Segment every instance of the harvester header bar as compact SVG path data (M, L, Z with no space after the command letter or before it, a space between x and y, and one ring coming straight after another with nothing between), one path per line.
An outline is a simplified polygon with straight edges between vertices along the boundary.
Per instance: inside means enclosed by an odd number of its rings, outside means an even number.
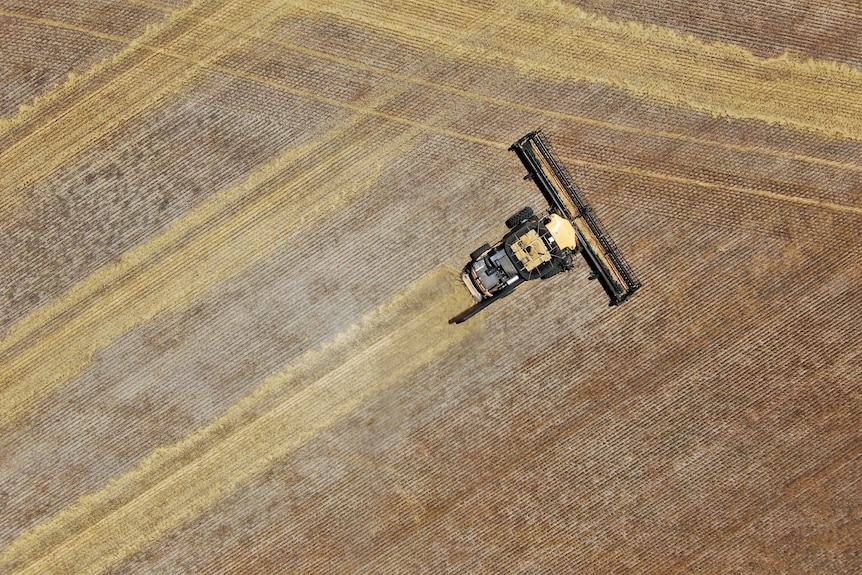
M521 138L510 147L519 157L528 171L526 178L534 181L547 201L552 211L570 220L575 229L580 249L589 267L610 298L610 305L618 305L630 297L641 285L617 247L604 230L574 182L554 157L546 140L537 130Z

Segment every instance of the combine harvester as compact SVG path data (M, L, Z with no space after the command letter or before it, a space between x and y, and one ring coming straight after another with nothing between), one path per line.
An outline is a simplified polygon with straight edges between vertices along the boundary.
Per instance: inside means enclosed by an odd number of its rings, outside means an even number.
M504 223L510 229L496 246L486 244L473 252L460 276L476 301L475 305L448 321L452 323L462 323L498 299L509 296L520 283L535 279L545 279L574 268L573 255L581 253L591 271L590 279L598 279L610 299L610 306L620 305L642 286L616 247L582 198L579 190L553 156L545 140L537 130L521 138L510 147L520 158L528 172L524 179L533 179L549 205L548 211L536 216L530 207L525 207Z

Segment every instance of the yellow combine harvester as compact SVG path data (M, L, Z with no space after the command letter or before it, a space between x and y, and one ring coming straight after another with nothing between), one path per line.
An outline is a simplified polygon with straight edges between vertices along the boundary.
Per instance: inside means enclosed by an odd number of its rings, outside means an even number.
M610 298L610 306L619 305L629 298L641 285L613 242L604 231L574 183L554 158L545 140L537 130L521 138L510 147L520 158L528 172L524 179L533 179L549 205L548 210L537 216L530 207L525 207L505 222L509 232L494 246L486 244L473 252L461 276L477 303L449 321L458 324L468 319L498 299L509 295L522 282L537 279L545 279L574 268L573 256L578 253L582 254L591 271L590 279L597 279Z

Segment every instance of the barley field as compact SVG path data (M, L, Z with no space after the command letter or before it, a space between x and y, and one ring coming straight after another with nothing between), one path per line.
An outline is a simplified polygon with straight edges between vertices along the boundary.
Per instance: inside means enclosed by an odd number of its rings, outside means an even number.
M264 0L0 0L0 574L262 573L862 573L862 25L862 9L855 2L623 0L339 1ZM614 309L581 260L572 273L527 285L459 327L446 321L472 303L457 274L474 248L502 237L505 219L525 205L545 207L509 144L540 126L645 285L630 301Z

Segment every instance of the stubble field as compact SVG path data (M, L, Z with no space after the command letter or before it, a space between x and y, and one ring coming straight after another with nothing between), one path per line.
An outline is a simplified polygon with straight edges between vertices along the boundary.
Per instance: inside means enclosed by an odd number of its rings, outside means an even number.
M862 73L858 59L862 12L851 4L682 2L486 2L117 1L31 3L0 2L0 466L0 573L726 573L850 573L862 571L862 354ZM456 274L472 249L503 234L505 217L542 199L507 145L542 126L645 286L624 306L614 309L584 267L547 282L529 284L460 327L445 322L471 302Z

